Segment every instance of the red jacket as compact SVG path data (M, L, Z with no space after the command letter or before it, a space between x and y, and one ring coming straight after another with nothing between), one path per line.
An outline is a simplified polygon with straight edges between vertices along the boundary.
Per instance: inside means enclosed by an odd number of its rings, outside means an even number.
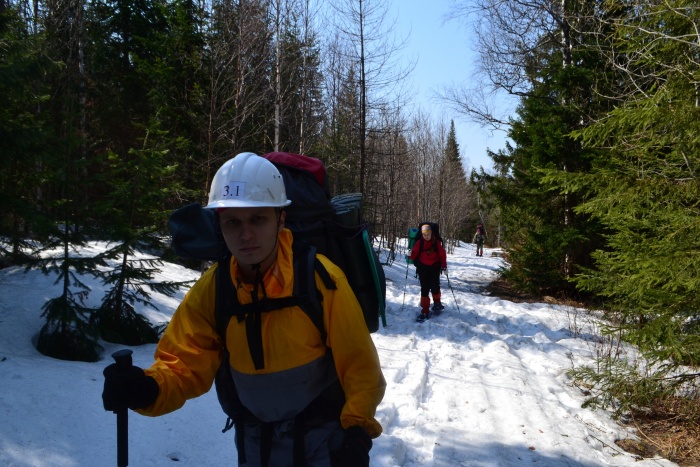
M427 266L431 266L437 263L440 263L442 269L447 268L446 257L446 253L440 241L433 237L430 241L425 241L421 236L414 245L409 259L417 263Z

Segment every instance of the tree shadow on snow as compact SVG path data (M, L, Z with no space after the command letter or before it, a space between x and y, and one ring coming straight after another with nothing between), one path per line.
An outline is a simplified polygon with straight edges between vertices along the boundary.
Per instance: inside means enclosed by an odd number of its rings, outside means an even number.
M554 447L541 447L534 441L530 444L506 444L493 441L487 442L473 442L482 435L475 433L470 433L468 429L446 430L439 433L429 431L422 434L423 442L420 449L393 435L384 435L376 440L376 445L372 452L371 465L382 466L428 465L435 467L452 467L456 466L471 467L520 467L526 465L535 465L539 467L588 467L592 465L590 459L581 460L565 441ZM628 463L630 454L619 451L610 451L614 457L620 456L620 464ZM426 455L426 443L434 443L431 452Z
M390 310L387 316L387 326L381 333L385 335L393 335L412 334L417 331L419 335L425 338L445 338L453 342L465 342L475 337L480 339L484 344L500 340L515 348L531 346L543 351L551 350L560 340L577 338L590 342L595 342L599 339L595 334L572 330L565 327L553 330L543 324L529 321L526 316L512 316L500 315L492 317L485 317L472 307L468 308L458 308L449 301L444 300L447 306L446 311L439 316L434 317L423 323L414 323L419 309L415 306L407 307L403 312ZM410 326L406 328L406 324L415 324L415 329Z
M569 456L564 442L558 452L547 452L539 450L535 444L530 446L519 444L513 445L491 442L475 445L459 442L459 440L449 440L440 439L436 444L433 452L434 456L433 466L440 467L466 466L470 467L495 466L504 467L530 465L535 465L539 467L590 467L590 462L584 463Z

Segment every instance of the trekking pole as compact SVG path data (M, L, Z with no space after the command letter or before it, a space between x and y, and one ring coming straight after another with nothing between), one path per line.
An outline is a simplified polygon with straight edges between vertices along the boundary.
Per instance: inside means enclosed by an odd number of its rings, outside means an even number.
M408 259L406 262L406 274L403 293L403 298L401 311L405 310L404 309L405 303L406 290L407 286L407 282L409 266Z
M446 269L445 268L445 273L447 280L448 286L450 289L452 293L454 301L455 301L455 306L457 307L458 313L462 313L461 312L459 308L455 294L450 282L448 270Z
M127 407L114 411L117 417L117 467L128 467L128 414ZM132 366L132 350L128 349L123 349L113 353L112 356L121 372Z

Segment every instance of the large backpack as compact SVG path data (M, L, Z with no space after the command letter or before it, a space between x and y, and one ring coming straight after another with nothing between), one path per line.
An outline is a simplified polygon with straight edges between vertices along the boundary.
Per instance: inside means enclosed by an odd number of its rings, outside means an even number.
M285 208L286 214L285 226L292 231L296 243L309 244L343 270L360 305L369 331L376 332L379 326L379 316L386 327L385 311L386 281L384 272L376 252L372 248L367 227L363 222L361 214L361 193L345 194L330 198L324 166L320 160L306 156L288 153L275 152L263 155L277 167L284 179L287 197L293 203ZM173 251L182 258L216 261L226 258L229 253L221 234L216 213L210 209L204 209L197 202L176 210L170 215L169 224Z
M318 328L324 343L326 332L323 325L322 309L315 286L315 274L319 275L327 289L334 289L335 285L323 266L316 258L316 253L323 254L343 270L360 305L369 331L374 332L378 329L380 316L385 327L385 307L386 279L377 255L370 244L367 228L361 217L361 194L340 195L330 199L323 163L317 159L295 154L278 152L262 155L277 167L284 179L287 197L293 201L286 209L285 226L293 232L293 263L295 280L292 297L267 301L267 312L297 304ZM216 284L216 322L217 330L225 344L225 331L231 318L244 319L247 309L238 303L229 272L230 255L221 234L216 213L197 204L192 204L174 211L169 220L173 251L184 258L218 261ZM225 355L215 381L219 400L228 418L224 432L233 426L242 427L242 421L250 415L240 402L230 372L226 350ZM339 411L344 403L342 388L331 387L328 394L323 394L325 408L311 407L310 410L326 410L329 404ZM256 366L262 365L262 348L259 336L248 335L249 347ZM242 436L242 429L237 429L237 436Z
M438 240L442 245L442 238L440 235L440 225L436 222L421 222L418 226L418 228L413 227L408 230L408 250L410 254L417 241L419 242L421 251L425 250L424 246L425 244L421 230L424 225L429 225L434 238ZM416 265L416 277L418 277L418 266L415 261L409 258L409 255L406 255L406 263ZM437 252L437 242L433 242L433 247ZM407 270L405 274L409 274Z
M324 164L319 159L290 153L274 152L261 156L273 162L284 178L287 197L293 203L285 209L286 213L285 226L291 230L296 241L301 241L315 246L318 253L323 254L343 270L354 293L363 311L365 321L370 332L376 332L379 326L379 316L382 320L382 325L386 327L385 312L386 279L377 254L372 247L367 226L363 221L361 213L362 196L358 193L341 194L330 199Z
M429 225L431 229L432 235L435 239L436 237L442 244L442 238L440 234L440 231L439 224L434 222L421 222L418 227L418 231L421 232L422 226L425 225Z
M417 228L410 228L408 234L408 252L411 252L416 242L419 242L421 251L424 251L424 241L422 237L421 229L423 225L430 225L433 237L436 238L442 245L442 239L440 235L438 223L430 222L421 222ZM415 261L410 259L408 254L406 257L407 264L416 264ZM434 241L433 246L437 252L437 246Z

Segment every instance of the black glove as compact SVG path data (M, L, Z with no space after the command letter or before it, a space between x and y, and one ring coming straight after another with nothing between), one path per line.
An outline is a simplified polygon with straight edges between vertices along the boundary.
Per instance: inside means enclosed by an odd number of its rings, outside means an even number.
M335 450L330 453L332 467L369 467L369 452L373 444L371 439L366 430L359 426L352 426L345 430L343 444L339 449Z
M155 401L159 393L159 387L154 378L147 376L141 368L135 366L131 366L124 368L114 363L104 369L103 374L105 378L102 396L104 408L108 411L117 411L128 408L133 409L138 409L147 407Z
M447 270L447 268L441 268L441 274L446 274Z

